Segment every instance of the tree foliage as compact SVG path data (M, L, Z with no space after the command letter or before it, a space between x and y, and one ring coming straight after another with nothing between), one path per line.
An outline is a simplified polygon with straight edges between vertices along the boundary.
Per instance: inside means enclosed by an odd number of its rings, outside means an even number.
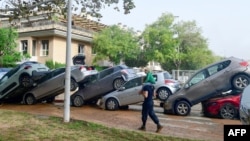
M177 18L170 13L164 13L155 22L150 25L148 25L142 35L144 40L144 48L147 54L148 60L153 61L159 62L164 70L170 71L174 69L197 69L202 67L210 63L215 61L216 57L213 55L212 51L208 49L208 45L207 40L202 36L202 32L200 28L196 24L194 21L190 21L186 22L182 21L175 21Z
M119 27L115 25L108 27L100 32L101 33L96 34L93 39L93 48L97 53L95 57L94 62L98 60L108 60L115 63L116 64L120 63L120 61L122 61L127 58L136 58L139 51L138 40L134 33L132 29L122 29Z
M172 29L174 18L173 14L165 13L160 17L159 16L158 20L150 25L147 25L145 29L142 34L143 40L144 40L144 44L143 49L144 49L148 60L151 61L156 61L160 63L162 63L171 58L170 54L173 52L175 44L176 44L175 40L173 40L173 37L174 33Z
M1 28L0 31L0 56L6 55L7 54L11 54L15 52L15 50L17 43L16 45L16 40L18 36L18 34L16 30L12 28Z
M18 37L18 34L16 30L12 28L0 28L0 66L8 66L13 64L14 62L19 61L22 57L20 53L16 50L16 45L17 47L16 41Z
M67 0L0 0L0 1L4 7L1 7L0 12L6 12L5 17L9 17L10 21L22 18L25 18L29 20L29 16L32 15L37 15L39 11L40 12L46 12L50 17L50 13L55 13L53 12L59 13L66 16L67 10ZM120 1L118 0L74 0L72 4L72 11L75 12L81 12L83 17L84 16L90 16L98 18L98 19L102 17L101 13L100 12L101 9L105 8L105 6L112 7L117 11L121 11L119 5ZM122 0L123 6L124 14L128 14L135 6L133 0Z

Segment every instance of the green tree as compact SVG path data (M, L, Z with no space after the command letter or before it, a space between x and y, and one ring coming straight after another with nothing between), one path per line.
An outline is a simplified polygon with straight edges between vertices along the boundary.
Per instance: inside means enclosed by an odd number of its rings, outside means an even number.
M145 51L145 55L149 61L156 61L160 63L162 63L166 61L167 60L171 59L172 56L171 55L175 48L176 42L173 38L174 33L172 27L173 27L174 17L172 14L168 13L164 13L161 17L158 18L158 20L150 25L147 25L145 29L142 34L143 40L144 40L144 44L143 48Z
M182 69L189 69L193 70L198 69L202 67L215 61L217 59L216 58L213 53L208 47L207 39L202 36L202 32L201 28L197 27L196 22L194 21L189 21L187 22L181 21L176 24L175 24L173 29L174 29L177 36L175 39L177 43L175 47L175 51L173 53L172 51L172 56L170 60L171 63L172 61L172 66L174 65L177 70Z
M207 39L202 36L202 32L201 28L197 27L195 21L191 21L186 22L182 21L175 21L177 18L170 13L163 13L155 22L147 26L145 30L142 35L144 40L144 45L145 55L147 60L159 62L164 70L170 71L174 69L198 69L208 64L213 62L218 59L208 47Z
M62 15L66 15L67 11L67 0L0 0L1 4L3 7L0 8L0 12L8 12L8 14L4 16L9 17L10 21L17 19L25 18L29 20L30 15L37 15L38 12L42 12L46 11L48 15L49 16L53 16L49 14L52 13L61 13ZM115 11L120 11L120 9L119 5L120 1L118 0L74 0L72 4L72 11L75 12L79 12L84 13L83 17L89 15L93 17L97 17L98 19L102 17L100 10L106 6L111 7L113 7ZM135 6L133 0L122 0L123 4L124 15L130 13L131 9L135 8Z
M117 64L124 60L126 58L136 58L139 51L138 40L133 30L131 29L122 29L119 27L115 25L108 27L103 30L95 35L93 39L93 48L97 53L95 57L94 62L96 62L99 60L108 60Z
M17 47L16 41L18 37L18 34L16 30L12 28L0 28L0 66L10 66L14 64L16 62L21 60L22 59L22 55L16 50L16 45Z

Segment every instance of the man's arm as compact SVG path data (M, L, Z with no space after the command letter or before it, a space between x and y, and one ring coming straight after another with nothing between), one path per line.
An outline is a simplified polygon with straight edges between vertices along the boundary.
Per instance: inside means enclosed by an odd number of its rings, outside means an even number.
M138 95L141 95L145 98L149 97L148 96L148 91L139 90L141 91L137 92L140 94Z
M144 98L147 98L148 96L148 91L142 91L142 94Z

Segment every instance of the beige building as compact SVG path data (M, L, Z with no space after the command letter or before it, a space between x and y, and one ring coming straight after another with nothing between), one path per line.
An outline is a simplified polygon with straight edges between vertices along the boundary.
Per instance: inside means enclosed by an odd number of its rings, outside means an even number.
M67 20L63 19L58 16L52 20L47 20L44 15L34 16L30 17L30 21L23 19L18 22L13 21L11 24L8 19L1 19L0 23L2 27L6 27L13 26L17 27L17 30L19 34L17 50L24 54L27 53L32 57L28 60L37 61L43 63L47 61L52 60L56 62L65 64L66 60L66 50L67 28ZM94 55L91 45L94 33L99 31L105 27L106 25L84 18L74 15L72 17L72 32L71 37L72 35L71 52L71 58L78 54L83 54L86 56L85 63L91 66Z

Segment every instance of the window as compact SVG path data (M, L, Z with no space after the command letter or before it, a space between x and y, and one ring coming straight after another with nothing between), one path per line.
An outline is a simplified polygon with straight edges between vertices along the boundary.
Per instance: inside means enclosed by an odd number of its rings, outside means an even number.
M33 40L32 47L32 56L36 56L36 42L37 44L36 40Z
M27 54L28 52L28 41L26 40L22 40L21 43L21 50L22 54Z
M42 40L41 44L42 42L42 46L40 54L42 56L48 56L49 54L49 41L47 40Z
M84 54L84 45L79 44L78 47L78 54Z

